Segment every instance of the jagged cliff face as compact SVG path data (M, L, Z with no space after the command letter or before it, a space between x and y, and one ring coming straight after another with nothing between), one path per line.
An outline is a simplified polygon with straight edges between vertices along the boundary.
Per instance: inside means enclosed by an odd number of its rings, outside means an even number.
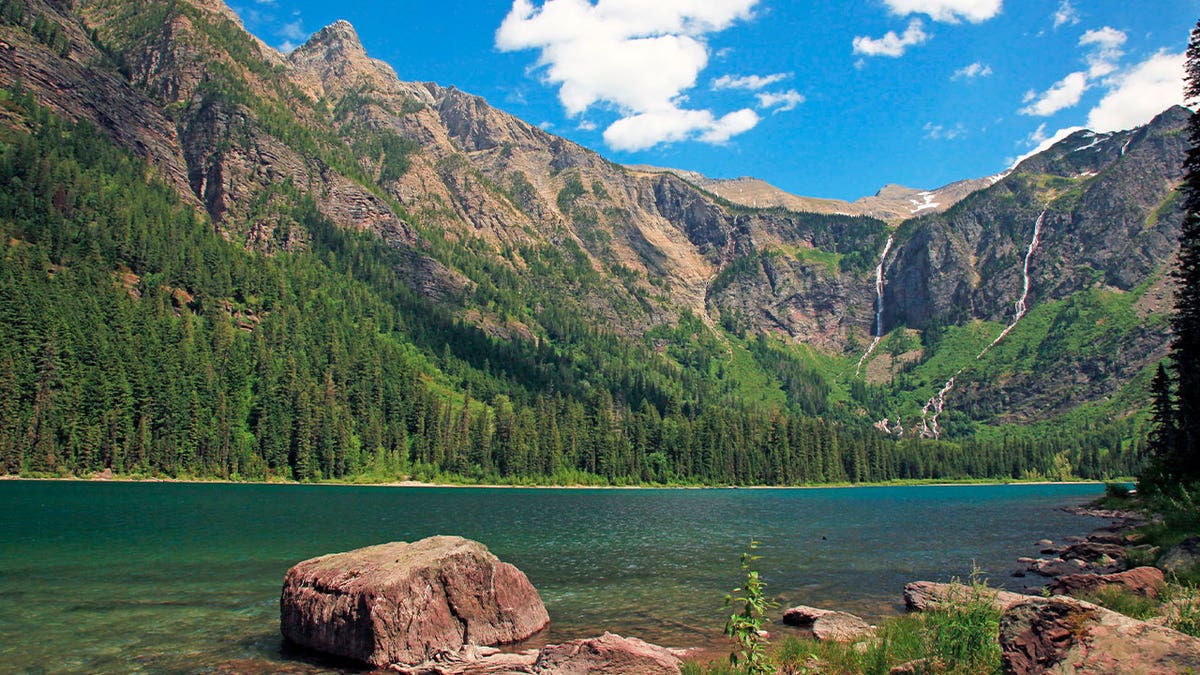
M923 330L978 320L1008 322L1025 280L1022 267L1035 221L1045 211L1040 245L1030 268L1030 305L1058 301L1091 289L1140 294L1145 329L1124 334L1119 356L1064 358L990 382L965 385L960 393L985 419L1028 419L1109 394L1163 353L1167 338L1160 318L1171 298L1164 271L1175 249L1181 216L1174 192L1180 178L1187 110L1170 110L1144 129L1101 136L1081 132L998 179L963 181L929 193L891 186L852 205L830 200L787 201L775 194L771 209L751 208L732 191L750 183L711 183L698 176L614 165L593 152L513 117L454 87L400 81L390 66L369 56L349 23L337 22L285 57L244 32L235 14L218 0L79 0L75 3L25 0L29 11L50 18L63 35L51 44L13 26L0 24L0 86L22 85L46 104L72 118L90 119L121 145L144 157L230 237L267 252L304 249L309 233L292 215L296 199L312 199L319 211L341 227L370 231L407 253L405 274L415 289L495 333L526 340L540 334L533 307L524 317L504 316L473 296L480 285L511 283L572 304L602 329L638 340L657 325L674 325L685 311L698 315L712 331L744 336L763 332L815 348L850 365L827 375L844 379L872 337L876 319L876 266L890 234L896 242L883 265L882 323L886 332L902 327ZM866 368L867 378L884 382L892 373ZM1031 395L1014 403L1017 387Z
M1128 292L1159 270L1176 248L1181 214L1175 192L1181 178L1186 139L1181 132L1190 112L1174 107L1141 129L1104 135L1080 131L1044 153L1023 162L993 188L976 193L948 213L911 222L903 230L911 234L887 264L888 283L885 316L886 324L924 327L933 319L954 321L969 318L1004 320L1020 293L1022 261L1037 218L1045 211L1039 254L1031 271L1032 301L1063 297L1098 283Z

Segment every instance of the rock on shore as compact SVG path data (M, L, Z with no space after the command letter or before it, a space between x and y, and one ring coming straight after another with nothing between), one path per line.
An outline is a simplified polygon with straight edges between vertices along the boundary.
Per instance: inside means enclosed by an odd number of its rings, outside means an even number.
M1049 592L1055 595L1078 595L1097 591L1101 589L1113 586L1121 587L1131 593L1148 598L1157 598L1165 582L1163 572L1153 567L1139 567L1128 571L1106 575L1090 574L1068 575L1058 578L1048 586Z
M549 625L549 617L537 591L519 569L497 559L481 544L458 537L438 536L412 543L394 542L311 559L293 566L286 575L281 597L281 631L288 640L311 649L380 666L424 663L441 652L456 652L468 645L497 645L525 639Z
M818 641L850 642L873 634L874 630L864 619L852 614L800 605L786 610L782 618L783 624L807 628L812 631L813 637Z
M946 606L965 602L978 598L986 600L1002 611L1030 597L1025 595L983 586L979 587L968 586L960 583L943 583L924 581L918 581L907 584L904 589L904 597L906 608L909 612L918 612L933 611Z
M1009 607L1001 618L1000 641L1006 674L1012 675L1101 675L1117 673L1133 675L1173 675L1200 669L1200 640L1166 628L1130 618L1083 601L1059 596L1050 599L1030 597Z

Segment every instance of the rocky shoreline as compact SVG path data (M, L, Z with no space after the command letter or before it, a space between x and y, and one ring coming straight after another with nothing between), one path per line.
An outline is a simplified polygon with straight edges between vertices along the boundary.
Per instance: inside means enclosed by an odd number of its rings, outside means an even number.
M290 644L405 675L536 675L602 673L617 675L678 675L688 653L613 634L518 651L500 649L503 645L520 643L544 629L551 621L536 590L521 571L496 559L482 544L457 537L434 537L416 542L386 544L307 560L289 569L281 596L281 631ZM1086 535L1037 542L1043 558L1021 558L1011 576L1022 592L972 585L916 581L906 585L903 598L908 612L925 612L946 604L982 599L1002 612L1000 639L1006 673L1173 673L1200 667L1200 640L1167 628L1165 620L1139 621L1073 597L1117 587L1133 595L1155 600L1166 585L1163 568L1129 565L1130 560L1154 560L1159 554L1135 529L1147 522L1138 514L1081 506L1062 510L1111 521ZM853 614L800 605L784 611L782 624L802 628L816 640L861 644L877 639L875 627ZM1179 566L1200 561L1200 539L1194 537L1159 559L1180 558ZM920 663L908 669L893 672L921 672ZM807 672L822 672L817 663Z

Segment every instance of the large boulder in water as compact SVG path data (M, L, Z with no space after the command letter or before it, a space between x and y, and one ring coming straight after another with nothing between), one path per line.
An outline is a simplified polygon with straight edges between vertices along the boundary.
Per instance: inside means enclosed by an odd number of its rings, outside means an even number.
M435 536L412 543L390 543L314 558L295 565L286 574L281 597L281 632L290 641L321 652L362 661L377 666L421 663L442 652L457 652L467 645L493 645L521 641L546 627L550 620L538 593L519 569L498 559L481 544L458 537Z

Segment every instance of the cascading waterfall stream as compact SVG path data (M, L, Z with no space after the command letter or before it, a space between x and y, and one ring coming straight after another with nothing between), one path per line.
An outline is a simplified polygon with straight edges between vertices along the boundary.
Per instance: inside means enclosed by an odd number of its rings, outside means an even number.
M1041 231L1048 209L1048 204L1035 221L1034 230L1024 258L1022 271L1023 281L1022 294L1015 304L1015 314L1011 323L1007 325L997 337L976 356L974 360L979 360L1012 331L1027 312L1027 302L1031 286L1030 269L1031 259L1039 244ZM946 395L953 388L956 379L966 368L958 370L935 396L930 398L922 409L921 436L939 438L941 431L937 421L944 408ZM930 410L934 412L930 418Z
M1015 313L1013 321L986 347L977 355L976 360L980 359L993 347L1005 338L1014 328L1027 312L1027 301L1031 285L1029 270L1032 256L1040 242L1040 234L1047 210L1043 210L1035 222L1034 232L1025 256L1023 266L1023 290L1020 298L1015 305Z
M883 334L884 288L884 280L883 275L885 262L894 242L894 235L889 235L876 270L876 305L874 337L871 343L858 362L856 369L856 377L860 374L862 366L881 341Z

